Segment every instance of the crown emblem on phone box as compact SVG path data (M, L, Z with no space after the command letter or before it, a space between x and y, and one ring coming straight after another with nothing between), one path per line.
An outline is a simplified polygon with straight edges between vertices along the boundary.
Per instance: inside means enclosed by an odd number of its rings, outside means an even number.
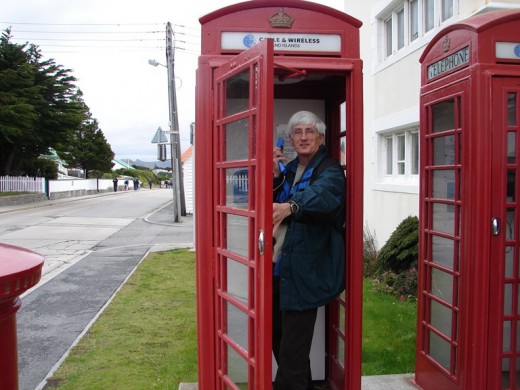
M294 19L282 9L281 8L278 12L269 17L269 20L271 27L286 28L291 28L294 21Z

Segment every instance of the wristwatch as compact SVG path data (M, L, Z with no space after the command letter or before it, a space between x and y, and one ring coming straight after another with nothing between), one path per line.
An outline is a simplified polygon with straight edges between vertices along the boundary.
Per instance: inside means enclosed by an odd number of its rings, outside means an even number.
M289 201L290 208L291 214L292 215L298 212L299 208L298 204L293 201Z

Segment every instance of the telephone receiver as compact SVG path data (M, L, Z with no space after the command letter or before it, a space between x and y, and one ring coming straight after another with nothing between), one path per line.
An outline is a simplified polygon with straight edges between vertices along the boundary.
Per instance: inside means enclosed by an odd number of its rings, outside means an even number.
M278 137L276 145L276 147L280 148L283 153L284 145L284 141L283 137ZM278 161L278 166L281 173L281 174L285 174L286 170L286 169L282 162L280 161Z
M282 137L278 137L277 141L276 146L277 147L281 149L283 152L284 144L284 139Z

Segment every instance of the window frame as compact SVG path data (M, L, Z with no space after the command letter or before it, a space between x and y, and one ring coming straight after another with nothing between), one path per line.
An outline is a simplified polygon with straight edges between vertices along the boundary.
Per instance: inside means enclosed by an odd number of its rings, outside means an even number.
M394 146L394 139L393 135L389 135L391 136L385 136L385 159L384 159L386 163L385 166L385 175L388 176L393 176L394 171L393 166Z
M386 132L379 135L380 141L382 144L382 159L383 163L379 166L382 172L377 176L383 178L383 182L394 181L402 181L400 182L413 181L414 183L418 180L419 172L419 157L420 153L419 146L419 129L416 125L409 128L397 130L392 132Z
M393 25L394 27L393 17L389 17L384 20L385 49L385 57L390 57L393 53L393 48L394 44L393 42L394 38ZM391 34L390 36L388 35Z
M396 36L397 42L396 46L398 51L405 47L407 34L406 33L406 25L405 21L406 15L405 11L404 6L403 7L396 11L397 29L396 27L397 32Z
M414 41L419 38L419 0L407 0L408 6L408 39L410 43ZM415 11L418 13L415 15L414 10L411 3L415 3ZM415 16L415 19L416 20L411 19ZM413 25L416 24L416 26Z
M397 167L396 174L400 176L406 175L406 171L408 166L407 161L407 150L410 148L407 148L407 136L406 132L405 132L395 134L396 141L395 162ZM411 165L411 160L410 163Z
M421 38L434 32L442 26L449 23L454 20L458 13L459 0L401 0L397 2L393 1L376 16L380 29L382 38L380 46L381 62L386 61L416 42L420 41ZM428 25L426 20L428 9L432 11L431 22L431 27L427 27ZM445 19L446 4L451 8L451 15ZM388 22L392 23L390 29L388 27ZM430 1L430 8L426 7ZM417 13L416 18L414 13L415 9Z

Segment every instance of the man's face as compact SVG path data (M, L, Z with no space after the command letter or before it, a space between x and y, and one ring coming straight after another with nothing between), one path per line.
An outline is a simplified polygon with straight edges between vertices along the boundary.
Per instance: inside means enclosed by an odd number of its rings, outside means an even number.
M311 158L318 151L319 147L323 142L323 135L319 134L317 130L314 126L302 124L298 124L293 126L291 130L291 137L290 135L291 142L298 156Z

